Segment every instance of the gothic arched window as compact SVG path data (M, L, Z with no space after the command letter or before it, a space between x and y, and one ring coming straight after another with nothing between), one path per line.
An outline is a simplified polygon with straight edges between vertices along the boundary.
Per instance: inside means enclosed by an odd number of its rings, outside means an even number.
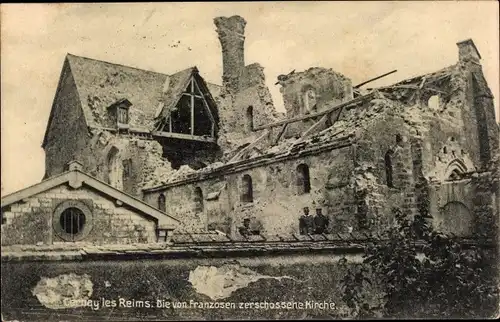
M253 187L251 175L245 174L242 179L241 192L241 201L244 202L253 202Z
M158 198L158 209L164 212L166 211L166 199L164 194L160 194Z
M254 126L253 121L253 106L249 106L247 107L246 116L246 126L248 131L253 131Z
M203 197L203 193L200 187L196 187L194 193L195 211L197 212L201 212L204 210Z
M107 168L108 172L107 175L108 183L112 186L118 189L123 190L123 165L120 161L119 154L119 150L113 146L108 153L107 160Z
M296 170L296 183L299 195L309 193L311 189L310 180L309 167L305 164L299 164Z

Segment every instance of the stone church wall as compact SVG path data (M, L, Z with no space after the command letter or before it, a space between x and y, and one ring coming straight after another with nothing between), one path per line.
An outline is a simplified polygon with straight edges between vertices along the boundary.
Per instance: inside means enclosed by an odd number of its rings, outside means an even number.
M242 223L244 218L253 218L262 225L262 234L271 236L278 234L290 235L298 232L298 220L302 213L302 208L308 206L313 215L316 207L320 207L332 219L329 228L332 232L345 231L347 224L356 226L356 218L352 215L356 210L353 186L353 173L354 169L352 149L348 146L319 154L269 164L233 173L228 173L212 179L175 186L162 190L145 193L144 201L156 207L160 194L165 194L167 213L176 216L181 214L185 229L216 229L233 234ZM297 184L297 168L301 163L309 166L311 193L298 194L299 188ZM252 178L253 202L245 202L240 199L244 189L242 179L246 174ZM203 196L203 211L196 211L195 190L198 186L202 190Z

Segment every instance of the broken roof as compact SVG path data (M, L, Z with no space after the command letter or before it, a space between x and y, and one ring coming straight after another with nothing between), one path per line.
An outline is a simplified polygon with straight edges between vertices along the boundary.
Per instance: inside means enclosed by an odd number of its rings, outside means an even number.
M256 149L251 149L244 157L226 162L218 162L211 164L204 168L197 170L192 169L187 166L182 167L160 185L143 187L143 192L151 192L191 182L202 181L216 176L262 165L281 161L285 159L308 155L345 147L352 144L360 133L376 119L383 117L388 110L400 104L377 91L373 91L368 94L348 102L342 103L343 109L338 120L328 127L318 132L304 138L293 138L283 139L276 144L265 144L270 140L263 140L264 144ZM325 111L339 106L333 101L325 107ZM265 129L261 136L266 136Z
M341 118L331 126L319 132L305 138L291 138L282 140L277 144L265 144L270 140L263 140L263 147L259 146L257 149L249 151L245 158L231 160L225 163L219 162L211 164L204 168L197 170L192 169L187 166L182 166L180 170L175 172L165 181L161 185L143 187L143 191L148 192L163 189L167 187L179 185L188 182L194 182L204 180L224 173L225 174L240 170L243 168L259 166L264 164L278 162L285 159L312 154L316 154L326 150L331 150L344 147L351 145L356 135L362 127L363 122L369 122L388 106L392 106L389 101L382 98L376 91L352 102L351 110L355 110L354 106L366 101L370 103L370 107L356 113L345 111L350 117ZM346 102L346 109L349 109L350 102ZM332 106L326 108L333 108L336 102L332 101ZM263 133L260 137L265 137L267 133Z
M189 85L192 77L194 77L197 85L207 101L210 112L215 119L216 123L218 123L218 114L214 99L210 91L210 87L199 74L199 72L196 66L186 69L174 74L167 78L163 86L163 94L161 103L155 115L155 120L166 118L175 107L179 101L183 93ZM216 89L215 91L217 94L221 91Z
M87 125L91 127L106 127L106 109L111 105L122 99L130 100L129 119L130 128L137 131L148 132L153 130L155 117L159 114L159 110L163 105L170 106L177 95L184 90L183 86L185 81L193 72L197 71L196 67L192 67L171 75L136 68L69 54L66 57L61 77L69 70L73 76ZM220 94L221 86L206 83L206 88L214 97ZM46 128L49 128L51 117Z

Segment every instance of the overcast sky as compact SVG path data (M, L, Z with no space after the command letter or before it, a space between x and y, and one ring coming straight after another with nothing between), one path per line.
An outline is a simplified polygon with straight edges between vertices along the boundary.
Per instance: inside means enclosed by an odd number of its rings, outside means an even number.
M481 54L483 68L494 95L498 118L499 70L498 1L444 2L275 2L226 3L72 4L1 4L1 161L2 196L40 181L44 173L44 151L40 148L65 55L69 53L170 74L196 64L205 80L221 85L222 64L220 47L213 22L214 17L238 14L247 20L245 49L246 64L257 62L264 66L267 79L276 106L282 110L282 101L276 81L277 75L289 72L294 69L301 71L313 66L332 68L352 79L354 84L395 69L399 71L369 86L385 85L413 76L437 70L456 63L458 53L456 42L472 37ZM178 48L171 46L180 40Z

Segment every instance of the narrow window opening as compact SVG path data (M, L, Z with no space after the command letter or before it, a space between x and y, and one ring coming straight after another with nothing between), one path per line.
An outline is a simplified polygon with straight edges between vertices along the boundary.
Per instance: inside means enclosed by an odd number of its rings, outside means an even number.
M394 187L393 182L393 172L392 155L392 151L388 151L385 155L384 159L385 163L386 181L386 185L389 187Z
M253 106L248 106L246 113L246 120L247 118L246 126L248 131L253 131L254 126L253 121Z
M124 172L123 164L120 160L119 155L119 150L113 146L110 150L108 154L107 163L107 182L112 186L122 191L123 185L123 170Z
M198 212L203 212L204 208L203 197L203 193L200 187L196 187L194 193L195 211Z
M253 202L253 188L252 179L250 175L247 174L243 176L242 181L242 187L241 200L242 202L246 202L248 203Z
M160 194L158 198L158 209L164 212L166 211L166 199L164 194Z
M131 177L132 173L132 160L130 159L125 159L127 160L123 160L123 180L124 182Z
M300 164L297 168L297 174L296 183L299 195L309 193L311 189L310 180L309 167L305 164Z

